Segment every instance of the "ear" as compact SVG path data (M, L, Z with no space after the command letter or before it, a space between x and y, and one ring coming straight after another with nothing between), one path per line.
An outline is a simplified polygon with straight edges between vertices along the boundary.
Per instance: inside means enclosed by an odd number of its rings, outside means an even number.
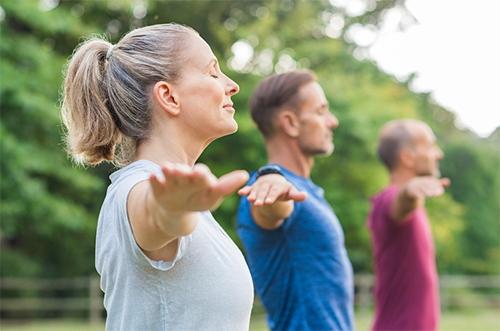
M405 167L408 168L413 168L415 164L416 160L415 154L414 151L407 147L403 147L405 148L402 148L399 154L399 163Z
M174 93L172 88L173 86L169 83L164 81L160 81L155 84L153 91L154 97L157 102L162 109L170 114L174 116L178 115L180 112L180 102L178 97Z
M282 110L278 115L278 120L279 124L284 132L289 136L294 138L298 136L300 132L300 128L299 121L297 116L294 112L287 110Z

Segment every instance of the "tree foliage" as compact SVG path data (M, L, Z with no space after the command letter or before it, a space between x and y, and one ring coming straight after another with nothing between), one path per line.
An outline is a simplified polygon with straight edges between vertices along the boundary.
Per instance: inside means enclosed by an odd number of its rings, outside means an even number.
M451 179L452 185L444 196L428 201L427 205L435 234L438 265L441 272L466 273L497 273L499 265L499 129L489 139L482 139L470 132L457 129L454 124L454 115L435 103L428 94L416 94L409 89L410 81L400 82L380 70L368 60L359 61L353 55L357 47L342 37L352 24L379 25L387 9L404 5L404 1L389 0L372 2L373 6L358 16L350 17L343 8L333 6L327 1L87 1L5 1L0 3L5 15L1 22L0 68L1 82L0 160L1 170L1 240L2 250L0 276L63 276L84 275L93 272L95 231L98 213L112 169L109 164L87 169L74 168L64 150L59 109L62 69L77 44L91 34L106 35L114 44L131 28L160 23L175 22L192 26L210 44L223 70L241 86L234 99L239 132L213 142L199 158L218 176L235 169L254 171L266 162L266 154L262 140L249 116L247 102L256 83L265 75L297 68L309 68L315 71L330 103L331 111L339 118L340 126L334 133L336 149L331 157L317 159L311 178L323 187L344 228L347 249L356 272L371 272L371 254L369 234L365 226L370 197L387 184L388 175L376 157L377 134L384 123L395 118L416 118L424 120L433 128L446 155L442 163L442 173ZM236 242L235 221L238 196L233 194L213 214ZM333 17L342 17L343 28L335 33L328 29ZM248 57L243 60L239 54L241 49L246 49Z

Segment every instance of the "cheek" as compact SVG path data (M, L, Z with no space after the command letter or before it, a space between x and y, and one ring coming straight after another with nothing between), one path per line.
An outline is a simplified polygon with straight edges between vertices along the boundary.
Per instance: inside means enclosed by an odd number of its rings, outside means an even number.
M208 99L215 103L222 103L225 95L224 90L221 85L217 83L215 79L212 79L215 81L211 82L207 82L207 83L203 85L200 92L202 93L203 97Z
M217 106L223 102L224 98L224 90L221 85L217 83L215 79L210 77L202 80L197 83L199 84L192 84L188 89L184 91L184 94L187 95L190 104L195 107L200 108L212 107L216 104Z

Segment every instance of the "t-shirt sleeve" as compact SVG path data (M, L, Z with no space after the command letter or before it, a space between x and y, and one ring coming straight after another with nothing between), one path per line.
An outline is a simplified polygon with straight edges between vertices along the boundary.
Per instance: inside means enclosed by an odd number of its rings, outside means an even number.
M176 255L171 261L155 261L146 256L135 240L130 223L127 211L127 200L130 192L134 186L143 181L149 179L149 173L144 173L132 176L120 184L120 185L117 189L116 203L117 209L116 211L118 232L123 236L121 242L123 246L122 248L126 253L127 251L134 262L144 265L149 265L156 269L164 271L171 269L175 264L176 262L180 260L187 250L192 239L192 234L178 238L178 243Z
M392 203L398 191L397 187L389 187L381 192L371 199L372 206L367 224L370 229L374 230L386 228L388 226L392 226L396 224L396 223L392 216Z
M381 198L381 207L385 218L392 223L396 222L392 216L392 205L395 198L399 190L395 189L390 189L385 192L384 193Z
M300 202L294 202L294 207L292 212L289 217L285 218L285 219L279 228L283 231L288 231L297 220L299 217L301 206L302 206Z
M388 189L381 195L381 199L380 204L382 209L383 215L388 224L386 225L393 227L399 227L407 223L412 219L412 215L407 216L405 220L399 221L395 220L392 215L392 205L395 198L399 191L398 187L393 186Z

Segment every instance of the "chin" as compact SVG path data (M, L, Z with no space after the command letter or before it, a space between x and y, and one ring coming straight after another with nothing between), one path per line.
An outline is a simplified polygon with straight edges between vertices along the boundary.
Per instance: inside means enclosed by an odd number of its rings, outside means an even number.
M332 146L331 148L320 150L318 150L314 153L313 154L317 156L326 157L330 156L333 152L334 151L334 147Z
M440 171L430 171L428 172L422 172L417 174L417 176L423 177L426 176L431 176L436 178L440 178L441 174Z
M236 121L234 121L233 129L232 129L231 133L233 133L237 132L238 128L238 125Z
M329 155L333 154L335 148L334 144L332 144L326 148L324 153L321 155L326 156L331 156Z
M327 157L332 155L333 154L333 150L329 151L327 151L323 153L318 155L318 156Z
M225 136L237 132L238 128L238 125L235 121L231 124L233 125L229 125L223 129L224 133L220 136Z

